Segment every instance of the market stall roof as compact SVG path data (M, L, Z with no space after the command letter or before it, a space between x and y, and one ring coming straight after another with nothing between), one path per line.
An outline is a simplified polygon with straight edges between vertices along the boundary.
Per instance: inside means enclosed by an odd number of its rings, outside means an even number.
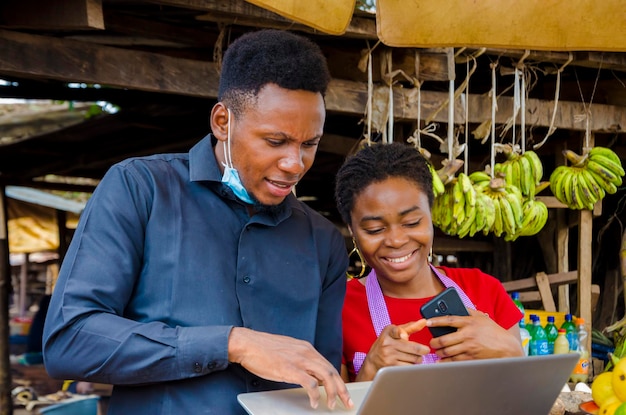
M435 47L483 47L561 51L584 50L609 51L626 51L626 37L623 32L626 22L622 0L589 0L555 1L533 0L527 1L507 0L495 2L488 0L467 1L463 0L417 0L410 2L402 0L377 0L375 9L378 38L387 46L428 48ZM330 34L344 34L351 21L356 0L311 0L304 2L297 0L246 0L293 20Z
M85 202L73 200L35 189L16 186L6 186L5 191L7 198L8 228L9 253L27 253L53 251L59 249L59 231L57 210L68 212L65 226L71 228L75 227L80 214L85 206Z

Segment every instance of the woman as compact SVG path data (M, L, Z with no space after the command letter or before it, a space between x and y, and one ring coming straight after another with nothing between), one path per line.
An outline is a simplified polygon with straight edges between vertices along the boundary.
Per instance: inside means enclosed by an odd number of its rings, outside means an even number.
M476 269L463 268L433 267L429 261L433 240L431 209L433 202L432 178L426 159L412 147L399 143L369 146L347 159L337 174L335 194L339 212L347 225L358 253L373 270L366 278L349 280L343 312L343 355L342 376L345 381L370 381L379 369L386 366L501 357L523 356L518 323L523 316L511 300L499 280ZM471 316L451 316L423 319L419 311L421 306L449 286L457 288ZM449 326L456 328L456 332L433 339L428 327Z

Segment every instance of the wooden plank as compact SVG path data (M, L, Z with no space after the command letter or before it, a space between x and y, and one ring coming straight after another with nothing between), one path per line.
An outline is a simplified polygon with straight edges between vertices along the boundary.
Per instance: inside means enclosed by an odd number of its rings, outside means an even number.
M550 286L550 281L546 273L542 272L538 272L535 277L538 289L541 296L543 306L545 311L552 312L556 311L554 300Z
M588 331L591 332L592 324L592 292L591 288L592 282L592 248L593 244L592 233L592 224L593 222L592 211L584 210L579 213L578 258L578 309L579 316L585 319L585 324ZM591 338L588 338L588 350L591 350Z
M530 289L538 288L537 277L530 277L528 278L520 279L504 282L503 285L507 292L520 291ZM553 274L547 274L546 277L550 285L558 285L571 283L578 281L578 275L577 271L568 271L570 272L565 272Z
M0 30L0 37L3 47L0 51L0 74L30 78L47 79L105 85L123 88L209 98L216 98L219 78L217 67L215 63L177 58L159 54L98 45L71 40ZM367 101L367 83L332 79L326 99L327 110L342 113L363 115ZM595 104L591 108L591 131L608 132L626 124L626 108ZM398 121L413 121L417 116L416 89L394 88L394 112ZM584 130L584 124L579 121L578 114L585 112L581 102L559 102L555 127L573 130ZM527 124L546 127L550 125L550 119L553 109L553 103L534 99L527 102ZM469 122L479 123L491 117L491 99L484 95L469 95ZM421 103L423 119L428 119L448 98L448 92L422 91ZM509 117L512 98L501 97L498 102L497 123L505 123ZM455 103L455 123L465 123L462 105L458 99ZM448 122L447 111L439 111L432 119L437 122Z
M60 1L38 0L5 0L0 3L0 24L5 27L26 29L47 30L83 30L104 29L103 9L101 0L68 0Z
M3 47L0 53L0 73L14 76L52 79L70 82L81 82L148 91L207 97L216 97L219 77L216 65L212 63L170 57L159 54L97 45L70 40L34 35L4 30L0 30L0 41Z

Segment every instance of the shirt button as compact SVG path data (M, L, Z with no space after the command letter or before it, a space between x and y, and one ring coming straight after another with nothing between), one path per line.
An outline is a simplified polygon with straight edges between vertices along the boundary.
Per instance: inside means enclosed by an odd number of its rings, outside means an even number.
M196 362L194 364L194 372L199 373L203 372L202 371L202 365L200 363Z
M243 279L243 282L247 284L249 283L251 279L250 278L249 276L245 276Z
M251 384L254 387L259 387L260 385L260 384L259 380L256 380L256 379L252 381Z
M211 370L214 370L217 365L216 362L212 361L208 363L207 368L207 369Z

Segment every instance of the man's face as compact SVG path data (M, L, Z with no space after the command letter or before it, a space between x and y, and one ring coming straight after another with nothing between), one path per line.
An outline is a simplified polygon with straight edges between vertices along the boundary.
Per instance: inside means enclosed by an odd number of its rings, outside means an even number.
M288 90L269 83L260 90L256 104L247 107L240 116L231 115L230 125L231 131L231 156L234 167L238 170L242 183L250 195L263 205L276 205L282 202L312 165L323 130L325 118L325 109L322 94L301 90ZM218 159L224 156L218 150ZM226 138L215 135L219 139Z

